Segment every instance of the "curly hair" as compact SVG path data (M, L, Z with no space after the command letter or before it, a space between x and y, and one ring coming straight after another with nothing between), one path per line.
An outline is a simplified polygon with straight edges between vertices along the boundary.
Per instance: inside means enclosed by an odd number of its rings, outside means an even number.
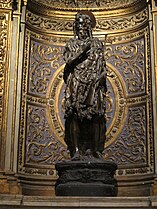
M80 11L76 14L75 19L73 26L74 35L76 36L76 33L79 27L79 25L78 27L79 23L82 23L83 27L85 27L89 32L90 35L91 33L92 28L94 28L96 24L96 20L92 12L88 11Z

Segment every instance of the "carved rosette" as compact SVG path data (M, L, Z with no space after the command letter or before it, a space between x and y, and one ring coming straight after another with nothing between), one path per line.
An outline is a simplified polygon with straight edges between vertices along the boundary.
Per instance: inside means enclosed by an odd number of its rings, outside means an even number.
M97 23L94 35L105 41L104 33L108 33L104 54L107 64L107 83L108 89L106 99L106 115L107 125L106 142L104 154L104 158L117 162L119 166L119 170L117 175L150 174L154 172L153 138L152 115L152 109L150 59L150 52L148 24L148 13L146 3L141 4L141 1L99 1L97 0L97 4L108 6L104 9L104 15L102 10L96 13ZM47 5L47 13L41 15L39 5L43 4L43 1L35 0L35 2L30 1L27 13L27 25L25 45L25 60L24 64L21 115L19 155L19 172L35 175L41 174L55 176L54 164L57 160L69 158L64 141L64 83L62 78L64 65L62 54L65 43L72 34L72 24L75 12L63 11L63 17L58 9L54 16L52 9L56 3L62 7L67 3L71 5L77 3L77 1L54 1L46 0L44 5ZM119 10L123 13L117 16L113 15L117 8L125 8L132 8L132 10ZM31 3L39 6L39 14L30 8ZM90 7L94 9L96 1L90 1ZM82 3L85 7L86 1L79 1L78 5ZM111 16L105 13L109 9L111 12ZM138 6L135 10L135 5ZM106 3L111 2L111 4Z

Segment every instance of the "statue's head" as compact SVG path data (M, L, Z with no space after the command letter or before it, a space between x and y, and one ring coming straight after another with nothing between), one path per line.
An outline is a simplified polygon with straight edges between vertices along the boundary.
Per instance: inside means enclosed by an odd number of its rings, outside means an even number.
M96 21L94 16L92 12L88 11L81 11L77 13L75 17L74 26L74 32L76 36L78 36L79 39L86 39L87 37L91 37L92 35L92 28L94 28L96 23Z

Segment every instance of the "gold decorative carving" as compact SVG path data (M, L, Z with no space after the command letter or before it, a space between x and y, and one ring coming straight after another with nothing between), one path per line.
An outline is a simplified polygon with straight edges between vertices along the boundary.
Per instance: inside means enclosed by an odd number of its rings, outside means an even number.
M27 94L26 96L27 91L27 87L28 71L28 64L29 56L30 50L29 52L30 42L30 35L29 31L26 32L25 43L24 60L23 78L22 89L22 94L21 109L21 113L20 118L21 116L20 124L19 141L19 149L18 158L18 162L19 168L18 166L19 172L23 170L24 168L23 169L25 154L25 146L24 148L26 133L25 134L26 124L26 102Z
M43 34L41 34L31 31L31 35L32 39L41 40L43 43L43 40L45 44L49 44L48 43L52 45L55 43L55 45L62 46L64 46L66 44L67 40L69 37L63 36L47 36Z
M146 103L146 102L148 98L148 96L144 95L140 96L139 96L132 98L127 98L127 102L128 106L131 105L137 104Z
M6 58L7 42L7 24L8 24L6 19L6 15L5 14L1 14L0 17L0 29L1 27L0 34L0 126L2 131L2 116L3 110L2 112L3 107L4 95L5 76L6 62Z
M60 160L61 160L67 156L67 152L63 146L59 146L61 145L56 141L54 137L50 136L49 131L49 126L47 122L45 113L46 113L45 109L44 108L34 107L33 105L29 105L28 108L28 121L27 128L28 126L27 135L27 144L26 159L26 163L40 163L44 162L44 164L46 164L53 165L55 161Z
M53 167L53 169L46 169L48 168L44 169L40 168L23 167L22 172L26 173L25 174L33 175L37 175L48 176L46 175L56 177L56 173Z
M27 23L28 23L33 26L39 29L40 28L41 28L45 31L50 31L48 32L57 31L59 32L60 31L72 31L73 24L73 20L69 21L65 21L65 19L57 18L52 18L52 17L50 18L42 17L32 13L32 12L27 11L26 16Z
M60 91L62 87L64 82L63 81L63 70L64 66L62 66L62 67L58 69L56 73L54 75L52 80L51 81L49 89L46 97L48 98L48 106L47 112L48 110L48 115L50 115L50 119L48 116L50 126L55 134L58 140L62 142L61 143L65 145L64 140L64 131L63 124L61 120L58 112L59 98ZM64 111L63 108L62 111Z
M111 20L110 16L108 19L98 19L96 27L96 31L102 30L107 31L111 31L122 30L126 30L131 29L138 26L144 24L147 20L148 22L148 11L146 7L145 9L138 13L124 18L125 17L117 18L112 18Z
M108 73L107 75L108 89L106 100L107 108L106 116L108 124L106 150L104 153L106 159L116 160L119 164L120 168L117 175L126 175L151 174L154 169L153 164L154 160L153 151L152 121L151 102L152 102L151 93L150 57L149 45L148 14L147 9L141 9L142 5L139 10L133 11L129 13L111 17L106 18L105 14L101 15L97 14L97 27L95 31L95 35L99 35L101 40L104 41L103 31L108 32L105 56L107 61ZM51 175L49 171L51 167L52 176L56 175L53 165L55 160L68 158L68 154L63 140L64 134L64 118L63 120L64 104L63 95L64 87L62 75L64 64L62 59L62 55L63 46L68 38L72 35L72 29L73 13L69 13L65 20L58 12L56 17L52 11L51 15L49 8L55 5L60 6L70 2L70 1L52 1L48 0L44 1L38 0L34 0L35 5L47 7L47 12L40 16L40 12L35 14L33 10L27 11L27 26L26 35L25 58L23 78L23 88L20 135L20 148L19 171L25 173L33 175ZM142 1L116 1L112 0L109 4L104 1L99 2L107 6L105 10L125 7L142 3ZM92 0L88 3L93 6L100 3ZM86 6L87 1L79 1L80 2ZM116 7L111 7L113 1ZM29 9L33 2L30 1ZM71 1L74 5L77 1ZM128 166L132 167L129 170Z
M145 92L145 86L144 88L145 79L144 52L144 40L145 39L141 38L140 39L132 42L121 44L117 44L110 46L106 47L105 57L107 61L111 62L116 68L118 68L122 76L125 81L128 93L131 94L136 92L140 93Z
M148 33L148 27L146 27L138 31L134 31L134 33L121 34L119 35L117 34L116 36L109 33L106 40L107 44L106 46L111 46L109 45L116 43L114 44L121 43L125 43L127 40L128 42L133 39L139 39L137 38L141 37L145 36L143 35ZM55 45L62 46L64 46L69 38L69 36L49 36L31 31L31 35L32 39L35 39L40 40L46 44L50 44L53 45L55 42ZM100 37L101 41L104 42L104 35Z
M147 163L147 157L146 159L147 154L146 149L146 115L145 106L141 107L135 107L129 108L128 114L125 126L123 132L111 146L105 150L105 158L108 159L112 159L114 158L118 164L122 166L127 164L127 166L130 164L142 164Z
M141 174L145 174L151 171L149 169L148 167L141 167L143 168L133 169L126 169L126 170L125 174L128 175Z
M7 13L0 13L0 140L1 154L4 154L4 150L5 132L6 117L7 99L7 86L8 66L8 61L7 57L8 57L7 53L8 49L9 28L9 14ZM0 161L2 160L3 161L3 156ZM3 163L5 162L1 162Z
M60 65L60 62L62 62L62 48L60 47L53 47L43 44L39 44L32 40L31 43L31 60L30 67L31 65L30 72L30 80L29 91L33 93L39 93L43 95L44 94L47 92L47 88L49 84L52 74L55 70L57 70Z
M150 167L153 172L154 170L154 163L155 159L154 146L154 138L153 131L150 130L153 130L153 110L152 93L152 74L150 68L151 70L151 65L150 61L151 59L150 40L150 35L148 31L145 36L145 40L146 44L145 51L147 52L146 57L146 78L147 85L146 94L148 95L147 102L147 116L149 123L148 121L147 127L149 131L148 132L149 145L149 149L148 162Z
M40 97L36 97L33 95L27 95L27 101L30 103L36 103L37 104L45 107L47 103L47 99L45 98Z
M102 8L106 10L115 9L130 7L137 4L138 3L143 2L140 0L122 0L124 1L116 0L89 0L58 0L60 1L54 0L45 0L44 2L41 0L35 0L34 2L39 6L41 6L49 8L61 9L65 9L66 8L67 10L71 8L75 9L82 8L98 8L99 10Z
M138 39L142 37L145 39L146 39L146 37L149 32L149 31L148 27L145 27L140 30L135 31L132 33L131 33L112 35L109 34L107 37L106 43L107 41L107 47L108 45L110 46L111 44L115 44L119 43L118 44L127 42Z
M138 13L124 18L125 17L117 18L105 18L104 20L102 16L102 18L97 20L97 22L95 30L96 32L101 31L110 32L112 31L125 30L131 29L138 26L144 24L147 20L148 22L148 12L146 8L145 9ZM28 10L26 15L27 23L33 27L38 29L43 28L41 29L45 31L51 33L55 31L58 32L67 32L72 31L73 25L73 19L69 20L65 20L64 18L46 17L42 17L29 11Z
M11 8L12 8L12 4L13 0L0 0L0 8L6 8L4 9Z

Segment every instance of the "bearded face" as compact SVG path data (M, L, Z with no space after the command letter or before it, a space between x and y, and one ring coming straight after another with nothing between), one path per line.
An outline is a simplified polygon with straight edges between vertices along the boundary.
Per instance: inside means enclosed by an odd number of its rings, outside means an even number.
M86 38L91 36L92 28L92 23L90 17L87 15L83 15L85 14L78 13L76 16L74 24L74 30L76 34L80 40L85 39L86 39Z

